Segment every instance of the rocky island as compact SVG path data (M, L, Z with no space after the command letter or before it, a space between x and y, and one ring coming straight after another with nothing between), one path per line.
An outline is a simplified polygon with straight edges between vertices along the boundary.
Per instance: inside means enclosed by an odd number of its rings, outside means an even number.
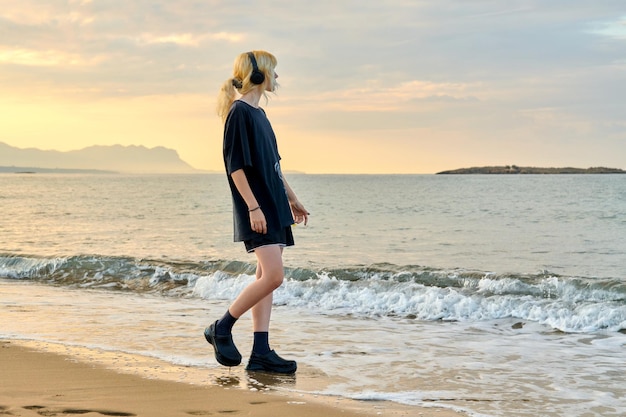
M614 168L599 167L581 168L566 167L560 168L523 167L521 167L514 165L508 165L504 166L492 166L463 168L439 172L436 175L453 174L626 174L625 170Z

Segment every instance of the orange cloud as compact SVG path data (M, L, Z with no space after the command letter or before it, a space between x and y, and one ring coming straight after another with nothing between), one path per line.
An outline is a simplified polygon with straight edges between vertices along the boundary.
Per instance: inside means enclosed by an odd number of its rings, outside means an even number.
M162 34L153 34L147 33L141 34L138 38L139 42L147 44L172 43L176 45L197 47L203 42L209 40L225 40L234 43L242 41L245 37L245 35L241 33L218 32L218 33L201 34L183 33L176 33L164 35Z
M57 66L64 67L87 66L95 65L104 59L101 55L93 58L87 58L81 55L58 50L41 50L21 48L5 48L0 50L0 63L6 63L18 65L30 66L53 67Z

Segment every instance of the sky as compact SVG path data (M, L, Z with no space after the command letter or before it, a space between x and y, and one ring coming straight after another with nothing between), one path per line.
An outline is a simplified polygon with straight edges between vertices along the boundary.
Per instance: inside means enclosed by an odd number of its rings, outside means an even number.
M263 48L278 58L279 89L263 105L277 135L283 170L313 173L433 173L448 169L488 165L604 167L626 168L626 3L622 0L363 0L269 1L123 0L0 0L0 141L16 147L70 151L93 145L124 145L163 146L177 150L181 158L197 169L222 171L222 124L215 111L216 97L222 83L232 76L233 59L242 52Z

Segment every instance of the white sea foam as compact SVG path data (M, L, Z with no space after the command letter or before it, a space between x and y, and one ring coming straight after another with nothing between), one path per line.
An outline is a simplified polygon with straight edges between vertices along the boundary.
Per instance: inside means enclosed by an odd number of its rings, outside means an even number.
M530 288L526 285L520 285L518 280L507 280L502 286L492 280L483 284L481 279L474 287L478 290L469 291L465 288L459 288L428 286L413 282L391 282L387 280L367 279L356 281L342 281L323 273L317 279L304 281L288 280L275 292L275 303L329 313L359 315L367 317L389 316L410 317L421 320L476 321L509 318L532 321L567 332L591 332L603 329L617 331L624 328L626 317L626 305L611 301L577 301L585 295L570 296L570 291L562 291L563 297L557 298L554 292L547 298L540 295L545 289ZM234 277L221 273L216 273L199 279L194 288L194 295L210 299L232 299L255 277L244 274ZM551 285L561 285L550 279Z
M600 330L617 331L624 329L626 321L626 304L624 300L624 285L605 281L599 284L591 280L546 276L496 277L492 274L479 275L474 272L453 271L431 271L426 275L420 271L403 270L393 272L378 268L374 271L359 270L311 271L296 270L275 293L275 303L332 314L372 317L401 317L433 321L479 321L508 318L537 322L565 332L592 332ZM226 272L226 270L254 270L250 264L217 263L211 266L195 263L158 262L126 258L99 257L45 258L0 256L0 268L3 275L10 278L36 280L86 288L119 288L164 293L174 296L194 296L207 299L232 300L255 278L251 273Z

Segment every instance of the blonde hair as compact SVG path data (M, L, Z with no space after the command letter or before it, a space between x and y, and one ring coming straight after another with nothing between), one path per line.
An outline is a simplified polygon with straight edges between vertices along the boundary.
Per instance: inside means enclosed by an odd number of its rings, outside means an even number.
M263 84L253 84L250 80L253 68L248 52L244 52L237 57L234 62L233 76L224 82L218 95L217 102L217 113L221 118L224 123L231 106L236 98L237 92L242 95L246 94L254 89L265 85L265 81ZM274 55L268 52L259 50L252 51L256 60L259 71L265 75L265 80L269 80L272 84L272 90L277 86L274 74L274 70L277 64L277 60ZM267 101L267 96L264 89L263 94Z

